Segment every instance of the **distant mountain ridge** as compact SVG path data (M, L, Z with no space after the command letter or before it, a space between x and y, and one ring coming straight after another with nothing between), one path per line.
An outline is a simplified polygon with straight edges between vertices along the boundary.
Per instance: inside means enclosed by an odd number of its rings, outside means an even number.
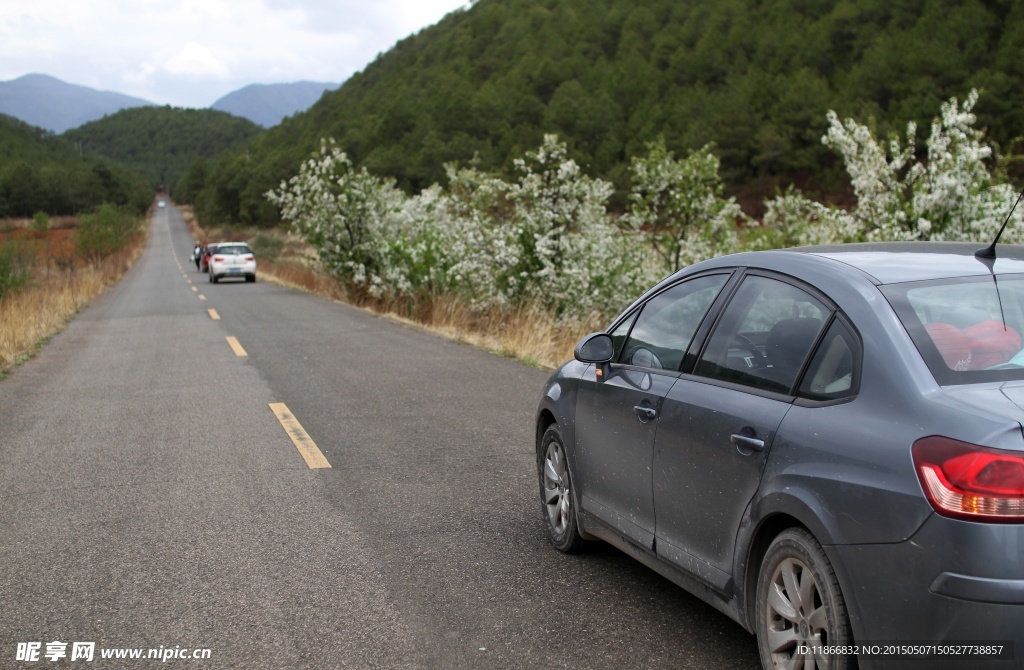
M0 83L0 112L35 126L58 134L109 114L128 108L155 105L151 102L119 93L98 90L64 82L51 76L42 74L28 74L13 80Z
M248 119L265 128L276 126L285 118L298 112L306 110L320 99L324 92L336 89L340 85L328 83L304 81L284 84L253 84L228 94L215 101L211 108Z
M65 82L52 76L41 74L28 74L13 80L0 82L0 112L36 127L60 134L125 109L158 105L149 101L114 92L102 91ZM276 125L283 119L308 108L320 99L324 92L337 88L338 84L303 81L292 83L250 85L219 98L210 108L249 120L265 128Z

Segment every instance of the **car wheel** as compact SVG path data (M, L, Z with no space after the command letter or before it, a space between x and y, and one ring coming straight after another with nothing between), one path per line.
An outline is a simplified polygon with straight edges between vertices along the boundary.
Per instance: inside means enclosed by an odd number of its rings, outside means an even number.
M823 655L813 650L822 646L839 647L851 645L852 639L845 603L834 572L822 548L808 532L802 529L789 529L780 534L771 544L761 565L756 594L756 631L763 668L827 668L837 670L856 667L856 657L851 655Z
M251 274L253 275L247 275L245 280L249 283L253 283L257 280L255 274Z
M567 553L579 550L584 544L577 524L574 491L563 442L558 427L552 424L545 432L537 451L540 490L545 521L551 543L555 548Z

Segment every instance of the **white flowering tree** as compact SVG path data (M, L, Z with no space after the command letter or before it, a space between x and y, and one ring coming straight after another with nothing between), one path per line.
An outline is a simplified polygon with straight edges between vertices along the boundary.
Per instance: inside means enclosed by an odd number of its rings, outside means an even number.
M752 247L760 249L768 249L808 245L830 244L860 241L861 237L853 217L846 212L834 207L830 207L806 198L798 189L791 187L784 192L766 201L762 227L752 239Z
M446 293L453 290L450 272L456 260L451 252L455 244L457 232L446 225L446 198L440 186L433 185L412 198L401 197L401 204L385 218L386 225L378 231L380 255L377 273L370 278L371 292L376 297L389 296L416 297Z
M318 155L303 163L298 174L265 194L267 198L281 209L282 218L315 248L319 265L326 273L349 281L358 286L372 287L380 284L380 273L387 248L385 233L390 220L402 208L404 195L394 187L393 182L371 175L366 169L356 170L347 155L332 142L324 140Z
M821 141L842 155L858 204L848 213L807 200L792 190L766 203L765 226L786 232L787 242L812 243L894 240L958 240L983 242L992 239L1009 212L1016 196L1014 187L998 178L989 165L993 160L993 150L985 143L984 132L975 128L976 118L972 112L979 95L973 90L961 106L955 97L942 105L940 115L933 121L923 157L919 156L916 145L917 124L908 123L904 142L893 136L886 145L877 141L869 128L849 118L842 122L834 112L828 112L829 129ZM1024 211L1014 212L1014 225L1008 226L1004 242L1024 240Z
M410 199L390 182L355 168L344 152L325 140L319 155L302 164L299 174L266 196L281 209L282 217L315 248L321 270L382 299L444 293L460 295L472 306L539 304L565 315L588 319L602 317L622 306L650 282L644 271L644 248L630 231L622 231L607 215L604 205L612 190L611 184L585 176L555 136L547 136L540 148L515 162L519 180L510 184L472 168L447 167L450 185L446 191L435 185Z
M734 198L723 198L724 186L719 175L719 161L708 146L692 152L684 159L676 159L673 152L667 150L662 139L647 144L648 156L641 158L634 157L630 168L632 183L630 198L632 205L628 220L635 230L643 232L661 261L664 272L671 273L688 264L732 249L737 243L735 233L737 225L748 220Z
M536 302L565 314L585 318L619 308L646 283L643 248L629 231L622 231L608 216L605 205L612 191L612 184L586 176L555 135L546 135L540 148L513 162L519 179L511 184L469 168L458 171L449 165L449 224L459 231L456 252L458 259L451 272L476 304Z
M614 243L617 232L608 219L605 204L613 192L613 184L586 176L578 164L568 157L567 146L554 135L546 135L540 148L514 161L519 180L509 188L508 198L515 206L515 242L518 246L518 261L508 275L510 295L532 298L561 308L588 309L603 283L606 288L629 269L623 265L632 259L611 256L620 250ZM596 293L589 288L596 283Z

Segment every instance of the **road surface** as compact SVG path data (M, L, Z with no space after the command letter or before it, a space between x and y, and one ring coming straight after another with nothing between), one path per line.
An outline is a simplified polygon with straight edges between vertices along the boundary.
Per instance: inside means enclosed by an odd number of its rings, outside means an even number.
M601 544L584 555L564 556L548 546L540 514L532 448L534 408L546 373L337 303L261 281L208 284L189 262L192 241L177 209L156 209L146 252L122 282L93 303L34 358L0 384L0 667L392 668L758 668L755 640L733 622L625 556ZM154 650L168 660L105 661L100 654L127 653Z

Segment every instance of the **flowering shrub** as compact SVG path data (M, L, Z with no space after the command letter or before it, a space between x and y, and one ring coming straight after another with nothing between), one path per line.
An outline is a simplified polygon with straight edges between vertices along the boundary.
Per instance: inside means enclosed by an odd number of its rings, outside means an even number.
M719 161L707 145L682 160L666 149L663 140L647 144L649 155L645 158L634 158L631 165L632 189L630 197L632 208L627 218L634 229L645 232L648 242L661 259L663 271L667 274L691 263L730 251L737 246L736 226L748 220L733 197L725 200L722 196L724 186L719 176Z
M447 168L450 183L447 193L436 185L409 199L389 182L355 169L344 153L326 141L318 157L305 162L297 175L266 196L281 209L283 218L316 249L320 269L380 297L396 296L413 297L423 293L455 293L472 305L540 303L561 313L590 318L617 309L649 281L643 270L643 253L632 232L620 230L607 215L604 204L612 191L611 184L586 177L555 136L547 136L539 149L514 162L519 179L511 184L472 169Z
M355 168L344 152L325 140L318 155L303 164L297 175L266 196L281 209L282 217L315 248L321 270L380 299L454 295L473 308L541 306L561 316L592 322L607 320L657 279L689 263L742 248L737 229L749 221L733 198L724 198L718 160L708 145L679 160L660 141L648 144L648 156L632 160L631 210L620 220L605 211L612 184L586 176L556 136L547 135L540 147L514 162L515 178L511 183L475 169L447 165L448 187L433 186L410 198L388 181ZM763 226L743 237L747 249L859 241L913 239L988 241L993 237L1013 201L1014 190L987 169L993 152L973 125L976 91L961 105L950 99L932 125L923 160L917 156L915 124L909 123L903 143L896 136L883 146L866 126L828 113L829 128L822 141L842 155L858 200L852 212L814 202L792 188L767 201ZM1008 241L1024 239L1023 208L1004 238Z
M908 123L904 145L897 136L890 139L887 149L875 139L869 128L850 119L841 122L835 112L828 112L829 129L821 141L841 154L857 199L857 207L849 213L809 201L793 189L766 203L765 226L781 233L785 243L803 244L884 240L987 241L992 239L1007 215L1016 195L1012 186L997 179L985 163L994 157L992 149L984 143L984 133L973 127L977 117L971 112L979 96L973 90L961 106L955 97L942 105L940 116L933 121L923 160L917 158L915 123ZM1024 211L1014 212L1015 225L1008 226L1004 242L1024 239L1021 223Z
M567 156L566 146L549 134L539 149L514 162L519 179L511 184L469 168L458 170L449 165L448 224L457 232L453 241L458 262L452 267L453 283L472 305L538 303L572 317L591 319L601 317L621 307L650 281L645 273L643 248L631 231L621 229L606 213L605 204L612 191L611 184L584 176L579 166Z
M753 241L753 248L767 249L820 244L830 244L861 241L861 236L854 219L845 211L813 201L805 197L797 189L790 187L787 191L765 202L765 213L762 227Z
M281 209L282 217L291 224L293 231L303 236L317 250L319 266L327 273L363 286L377 286L381 283L379 274L387 247L381 234L386 228L387 216L401 208L403 195L389 181L370 175L366 169L355 170L347 155L332 143L324 141L318 156L302 164L299 174L265 195Z
M508 243L515 249L515 260L505 275L506 298L513 301L530 299L579 316L607 310L610 304L621 305L623 289L632 293L637 282L642 280L642 256L632 235L618 228L607 215L606 203L614 189L610 183L587 177L575 161L568 158L566 146L553 135L546 135L541 148L514 162L519 179L508 188L508 198L515 208Z

